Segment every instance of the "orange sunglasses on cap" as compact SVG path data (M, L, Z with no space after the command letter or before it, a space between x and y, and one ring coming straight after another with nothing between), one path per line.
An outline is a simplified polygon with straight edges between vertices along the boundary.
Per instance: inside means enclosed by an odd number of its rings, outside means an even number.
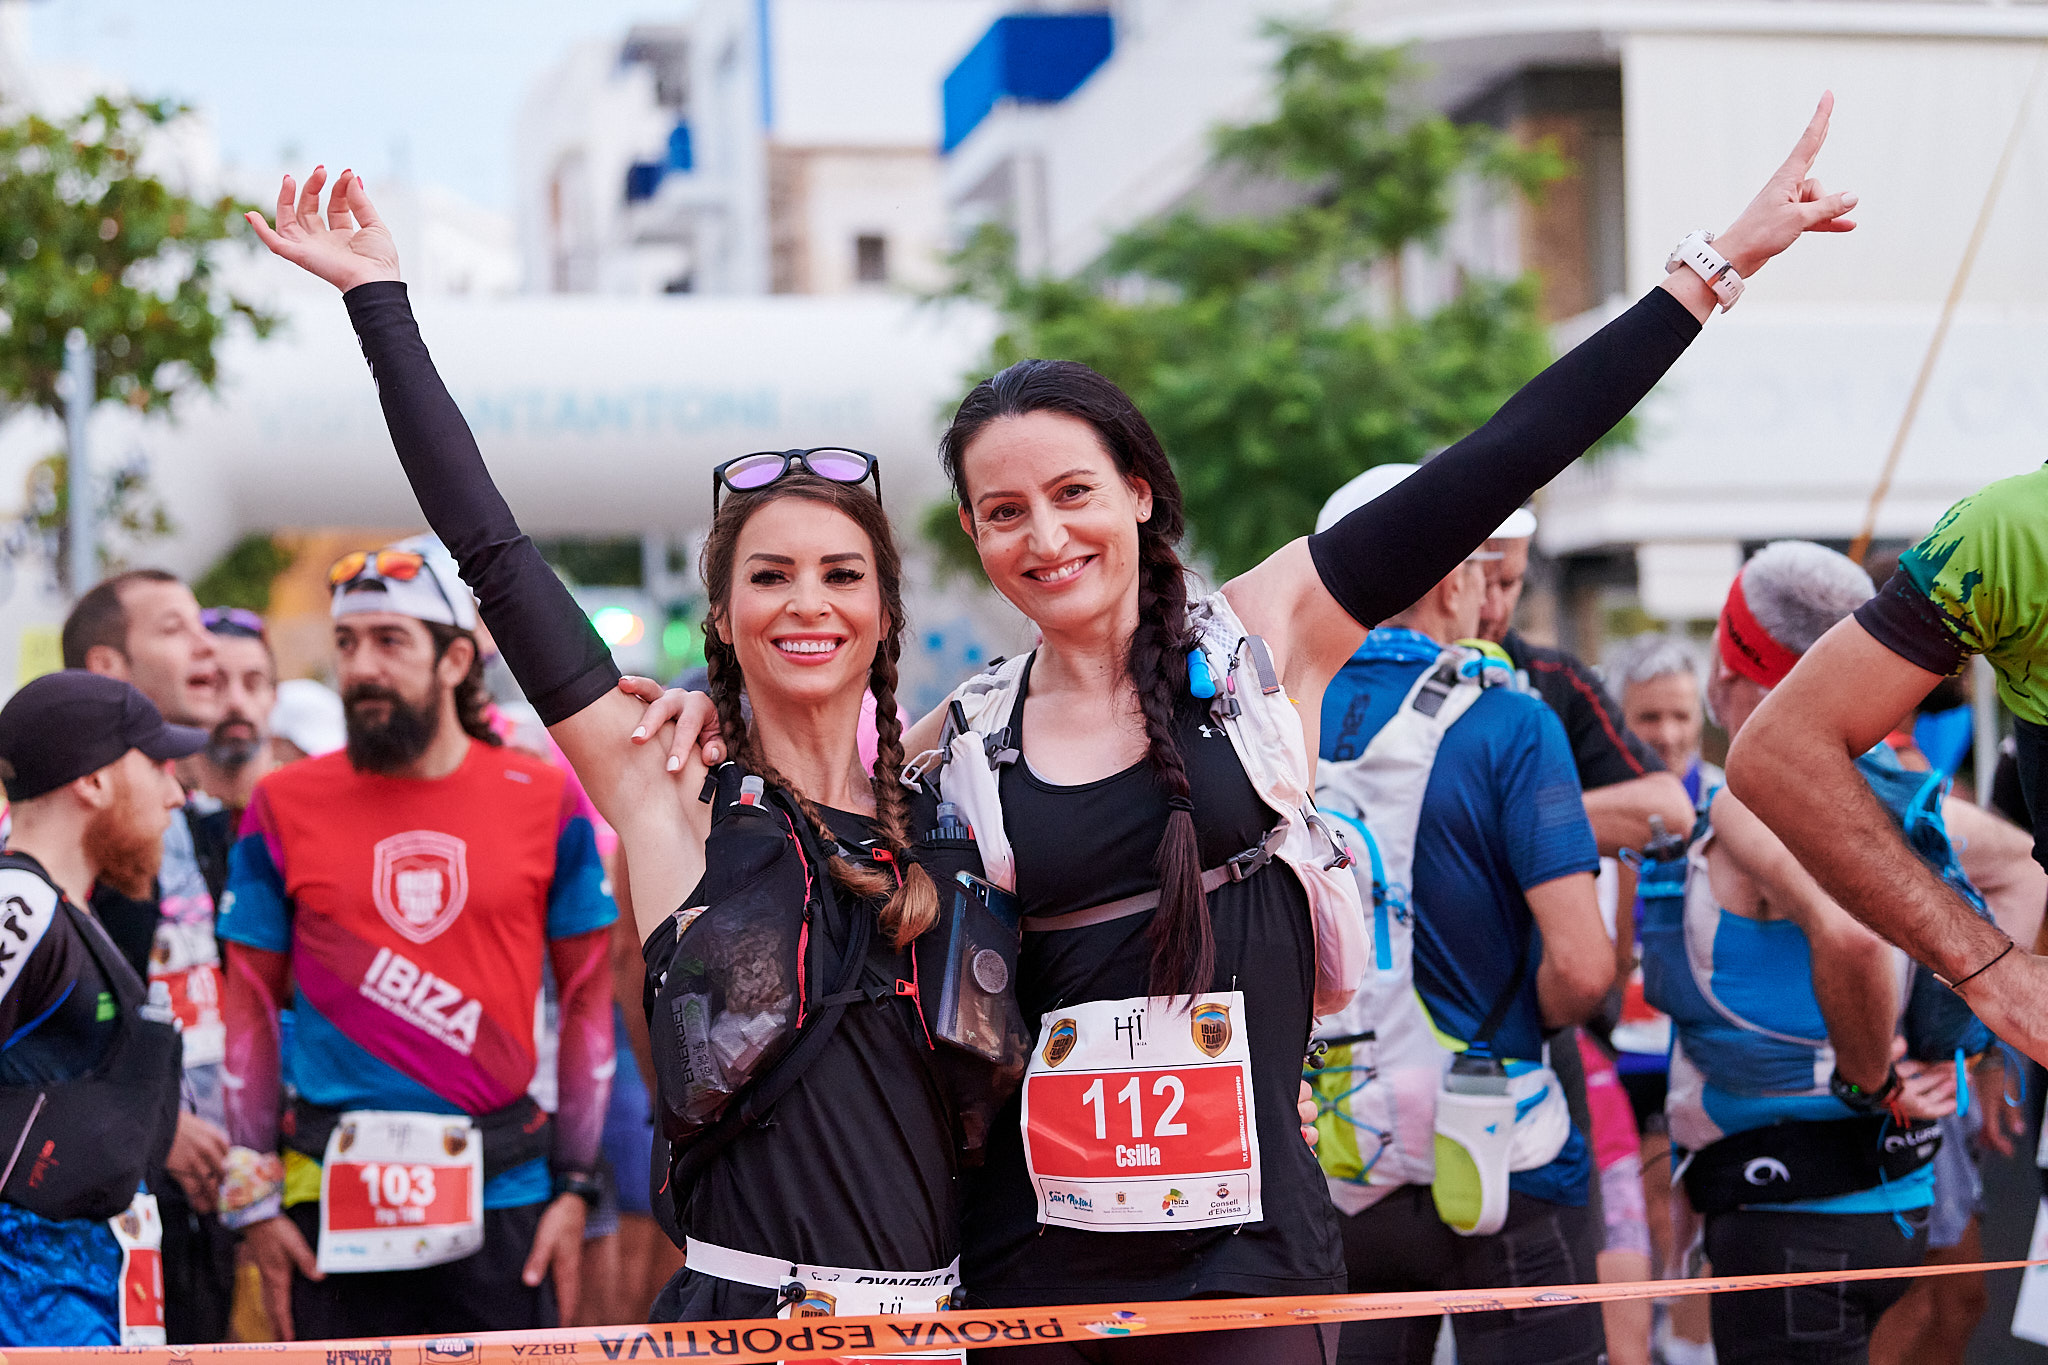
M415 579L426 567L425 557L417 552L387 549L374 552L356 551L342 557L330 568L328 576L331 587L339 587L366 575L403 582Z

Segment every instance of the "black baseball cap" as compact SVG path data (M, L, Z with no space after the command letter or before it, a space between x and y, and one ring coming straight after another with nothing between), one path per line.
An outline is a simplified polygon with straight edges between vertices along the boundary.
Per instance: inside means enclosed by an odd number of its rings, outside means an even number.
M10 801L31 800L115 762L135 748L157 763L188 756L204 747L208 733L199 728L167 724L155 705L129 682L83 670L66 670L40 676L20 688L0 709L0 774Z

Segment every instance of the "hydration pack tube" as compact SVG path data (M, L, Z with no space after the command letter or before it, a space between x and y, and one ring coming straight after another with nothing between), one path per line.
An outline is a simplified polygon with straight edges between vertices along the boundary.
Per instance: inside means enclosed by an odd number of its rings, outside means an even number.
M0 854L0 869L16 869L33 874L82 940L115 997L117 1028L102 1060L90 1073L70 1081L0 1088L0 1198L52 1221L114 1218L129 1208L146 1179L161 1171L175 1133L180 1101L183 1047L175 1027L141 1017L144 998L142 981L100 928L19 859Z
M1932 1162L1942 1140L1936 1121L1916 1121L1911 1128L1899 1129L1887 1115L1871 1115L1837 1120L1789 1121L1731 1134L1690 1155L1681 1167L1683 1183L1695 1209L1706 1217L1742 1207L1808 1201L1862 1192L1910 1175Z

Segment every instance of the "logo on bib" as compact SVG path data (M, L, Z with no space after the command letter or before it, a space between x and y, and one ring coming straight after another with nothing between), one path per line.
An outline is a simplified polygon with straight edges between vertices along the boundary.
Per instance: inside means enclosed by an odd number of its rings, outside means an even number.
M1228 1007L1212 1002L1197 1005L1193 1012L1191 1027L1194 1044L1207 1056L1215 1058L1228 1046L1232 1036Z
M822 1290L812 1289L805 1293L804 1297L793 1305L791 1312L791 1318L829 1317L835 1315L836 1301L834 1296Z
M357 1125L353 1120L342 1123L338 1146L338 1152L345 1154L353 1147L357 1134Z
M1049 1031L1043 1053L1044 1060L1049 1067L1057 1067L1072 1053L1078 1041L1077 1025L1072 1018L1058 1020Z
M382 917L395 930L415 944L426 944L446 930L463 909L467 898L466 843L457 837L434 831L415 830L382 839L373 849L373 900Z
M470 1139L470 1128L465 1124L450 1124L443 1129L442 1148L449 1157L458 1157L466 1150Z

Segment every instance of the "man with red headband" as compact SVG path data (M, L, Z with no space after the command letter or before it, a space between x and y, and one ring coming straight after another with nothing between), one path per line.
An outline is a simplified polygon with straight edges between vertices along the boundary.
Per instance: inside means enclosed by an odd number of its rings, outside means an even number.
M1729 755L1729 783L1827 888L1871 926L1949 980L1999 1036L2048 1063L2048 962L2022 950L1914 857L1891 820L1855 776L1856 757L1891 732L1936 685L1981 652L1997 673L2000 698L2015 715L2020 774L2035 833L2035 857L2048 867L2048 542L2048 466L1989 486L1951 507L1927 538L1902 557L1898 573L1870 600L1826 635L1774 693Z
M1915 1264L1925 1252L1940 1118L1956 1109L1954 1056L1987 1048L1990 1035L1949 993L1910 975L1911 962L1853 920L1736 797L1714 793L1682 857L1646 865L1641 878L1646 995L1674 1020L1666 1119L1690 1202L1706 1218L1706 1252L1718 1274L1774 1273L1797 1267L1869 1268ZM1747 562L1730 591L1719 621L1708 698L1718 722L1737 735L1807 648L1872 595L1868 575L1841 554L1807 542L1776 542ZM1711 1308L1714 1345L1722 1365L1793 1359L1847 1362L1866 1358L1870 1329L1905 1289L1901 1280L1719 1296ZM1904 769L1881 743L1856 760L1865 794L1913 829L1919 858L1972 898L1941 823L1940 786Z

